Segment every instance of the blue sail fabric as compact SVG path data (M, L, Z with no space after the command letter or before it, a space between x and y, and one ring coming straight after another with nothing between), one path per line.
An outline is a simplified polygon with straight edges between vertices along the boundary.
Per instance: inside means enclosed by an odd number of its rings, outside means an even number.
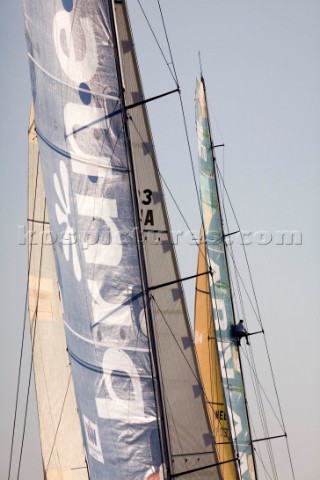
M103 0L51 0L25 0L26 31L38 138L57 270L64 312L67 342L80 419L91 478L98 480L121 478L132 480L158 478L162 461L149 341L145 318L140 272L126 150L121 115L121 107L109 8L110 3Z
M244 388L236 339L234 335L234 317L232 304L230 283L226 258L215 170L207 107L203 82L198 81L196 91L196 116L198 139L198 150L200 177L200 190L206 245L207 243L206 253L213 272L213 280L210 276L210 285L213 313L213 324L217 341L218 353L225 400L228 412L230 426L233 439L233 447L240 460L240 480L252 480L256 478L255 474L251 438L246 408Z

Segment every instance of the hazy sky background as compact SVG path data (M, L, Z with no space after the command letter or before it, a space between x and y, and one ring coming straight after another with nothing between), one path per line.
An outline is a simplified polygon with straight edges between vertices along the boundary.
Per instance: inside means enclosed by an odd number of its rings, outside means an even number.
M194 109L195 77L199 72L197 52L201 50L216 143L225 143L224 160L226 183L243 230L253 232L253 244L247 248L268 341L291 447L297 480L319 480L320 463L318 441L320 425L319 404L319 312L320 262L319 258L320 160L319 132L320 128L320 4L318 0L161 0L184 99L193 154L196 160ZM27 131L31 91L24 34L22 1L3 2L0 23L0 76L2 115L0 137L2 175L0 192L1 232L0 242L1 278L0 301L2 316L0 343L0 479L7 478L17 376L22 330L27 270L26 246L19 245L19 226L26 224L27 166ZM160 167L193 230L198 231L200 224L178 97L170 97L151 105L149 109ZM156 95L175 87L147 28L136 0L128 0L130 9L146 97ZM20 480L41 480L42 476L33 387ZM193 275L196 267L196 250L184 237L179 246L182 275ZM279 231L296 230L302 234L302 245L279 245ZM155 0L143 0L164 46ZM24 394L22 390L12 478L16 478ZM290 479L287 459L279 459L279 480ZM171 216L172 229L186 229L175 210ZM274 238L268 245L260 245L258 232L265 231ZM192 317L193 284L185 287ZM23 383L25 387L29 361L28 350L24 358ZM273 442L275 451L280 451L281 439ZM248 318L249 327L257 329L254 319ZM218 158L222 169L223 154L219 149ZM282 433L271 429L270 435ZM266 366L260 371L268 375Z

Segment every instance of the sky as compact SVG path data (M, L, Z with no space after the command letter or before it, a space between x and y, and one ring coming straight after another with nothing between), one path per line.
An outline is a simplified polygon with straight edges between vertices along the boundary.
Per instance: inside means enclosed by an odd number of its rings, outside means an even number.
M161 1L182 93L193 155L196 160L194 109L195 77L199 74L198 53L200 49L208 94L215 144L225 143L225 148L218 151L218 161L241 226L249 243L247 250L280 397L297 480L318 480L320 465L317 445L320 420L318 401L320 392L318 360L320 263L318 251L320 190L320 145L318 140L320 125L320 33L319 29L320 3L316 0L193 0ZM7 477L23 320L27 267L26 245L21 245L20 227L26 225L27 163L27 128L31 93L23 23L22 1L11 0L3 5L0 21L0 51L2 119L0 133L1 167L0 210L1 214L0 263L2 328L0 342L0 479ZM191 228L198 232L200 222L179 102L176 95L151 104L148 108L161 171L185 215ZM136 0L128 0L146 98L175 88L168 69L151 37ZM42 475L33 386L28 417L20 480L40 480ZM182 275L191 275L195 273L197 252L186 234L181 236L177 247ZM16 477L22 415L30 352L26 344L20 405L12 479ZM164 48L166 48L155 0L143 0L143 4ZM290 479L290 471L279 440L273 446L279 453L279 479ZM167 192L172 230L187 231ZM280 244L283 231L296 231L292 245ZM185 286L191 315L194 284ZM261 366L261 374L265 374L269 385L267 366ZM258 362L263 359L257 339ZM254 319L248 318L249 326L255 329ZM235 238L235 250L240 250Z

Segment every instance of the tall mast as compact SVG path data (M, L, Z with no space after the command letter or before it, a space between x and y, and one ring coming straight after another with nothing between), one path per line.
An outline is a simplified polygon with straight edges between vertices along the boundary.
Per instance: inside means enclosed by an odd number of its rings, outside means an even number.
M165 421L165 407L160 384L161 378L159 368L152 314L150 307L150 299L148 289L148 280L144 252L140 219L138 195L134 172L133 155L131 144L130 133L128 122L128 114L126 108L126 104L125 87L119 47L119 42L114 3L123 3L116 0L109 0L111 16L111 23L113 31L113 36L115 44L116 57L116 61L119 83L119 89L121 101L122 119L125 137L126 147L129 166L129 173L132 201L134 212L136 231L136 240L139 254L140 268L143 290L143 295L151 348L152 362L154 370L154 387L159 413L159 423L160 439L163 457L169 477L171 479L171 466L167 433L167 429Z
M207 104L205 82L201 75L201 83L198 87L197 93L199 152L201 178L200 187L203 206L204 237L208 259L214 271L211 286L211 292L215 319L213 319L215 325L216 339L218 346L224 390L225 400L229 413L229 420L233 437L235 452L239 455L240 465L240 478L244 480L253 480L257 478L257 472L251 433L239 348L232 333L232 329L235 323L235 313L231 289L231 282L225 240L220 196L217 179L217 171L213 140ZM240 428L246 429L249 436L250 454L244 462L242 457L246 454L240 440L241 436L237 431L240 421ZM233 397L233 388L237 388L241 399L240 403ZM239 376L236 367L237 361L239 365ZM225 285L219 288L219 281ZM221 280L225 269L225 279ZM250 456L252 459L252 465L250 469ZM224 325L223 332L220 326ZM202 137L202 144L199 137ZM220 289L221 293L217 295Z

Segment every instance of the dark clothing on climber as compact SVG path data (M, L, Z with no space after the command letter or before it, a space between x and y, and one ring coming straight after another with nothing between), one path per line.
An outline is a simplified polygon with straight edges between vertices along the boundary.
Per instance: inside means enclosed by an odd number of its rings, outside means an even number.
M244 322L243 320L240 320L238 324L234 327L234 334L237 339L237 343L239 347L240 346L242 337L243 338L245 336L247 345L250 345L248 338L248 333L245 327Z

